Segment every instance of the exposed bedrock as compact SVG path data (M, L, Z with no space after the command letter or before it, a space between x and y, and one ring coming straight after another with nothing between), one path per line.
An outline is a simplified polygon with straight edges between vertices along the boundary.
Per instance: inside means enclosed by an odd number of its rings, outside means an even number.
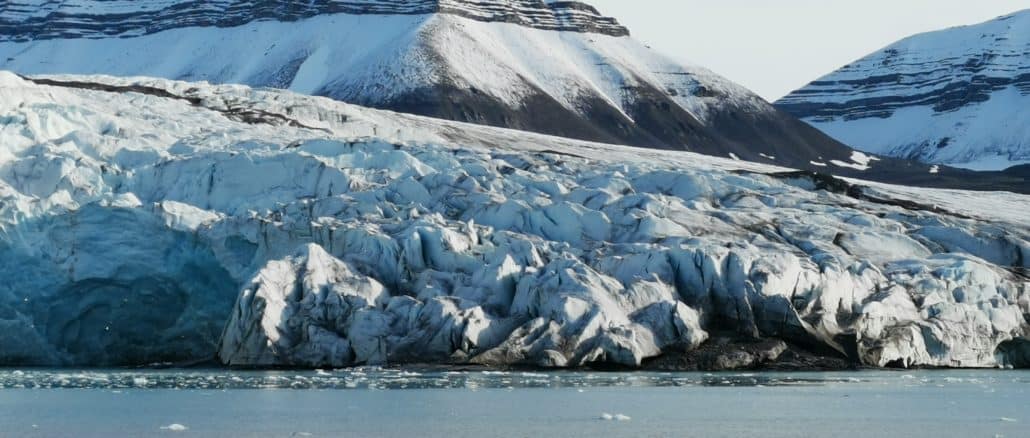
M1030 340L1022 338L1002 343L998 348L999 362L1003 365L1018 368L1030 368Z
M660 356L646 361L643 366L645 369L667 371L720 371L743 370L844 370L853 369L860 365L858 361L838 352L821 348L817 345L811 344L807 347L799 344L789 343L777 338L748 339L732 333L717 333L707 342L696 349L679 351L674 350L665 352Z

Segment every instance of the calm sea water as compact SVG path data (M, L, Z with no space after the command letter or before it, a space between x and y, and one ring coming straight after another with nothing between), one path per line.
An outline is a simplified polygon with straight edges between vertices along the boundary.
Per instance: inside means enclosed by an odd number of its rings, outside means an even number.
M166 371L132 371L0 370L0 437L110 437L115 436L250 437L575 437L850 437L1030 437L1030 371L988 371L708 374L701 373L465 372L365 369L361 370L304 372Z

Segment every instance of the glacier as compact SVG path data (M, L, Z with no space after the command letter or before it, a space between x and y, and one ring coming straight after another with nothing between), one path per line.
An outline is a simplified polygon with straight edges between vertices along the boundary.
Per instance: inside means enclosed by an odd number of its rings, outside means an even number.
M693 350L728 331L743 339L776 339L823 348L868 366L986 367L1030 365L1030 197L1011 193L912 188L838 178L775 166L694 154L602 144L382 111L279 90L153 79L94 76L23 77L0 72L0 298L0 363L6 365L95 366L216 361L242 367L319 367L420 363L555 367L602 366L640 367L657 357Z

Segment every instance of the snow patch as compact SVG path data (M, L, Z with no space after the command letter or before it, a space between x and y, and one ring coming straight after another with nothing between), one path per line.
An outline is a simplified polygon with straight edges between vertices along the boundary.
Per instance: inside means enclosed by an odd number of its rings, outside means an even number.
M0 88L24 88L29 86L29 84L14 73L9 71L4 71L0 70Z
M829 162L836 166L841 167L845 167L850 168L861 171L868 170L869 166L852 163L849 163L838 160L832 160Z

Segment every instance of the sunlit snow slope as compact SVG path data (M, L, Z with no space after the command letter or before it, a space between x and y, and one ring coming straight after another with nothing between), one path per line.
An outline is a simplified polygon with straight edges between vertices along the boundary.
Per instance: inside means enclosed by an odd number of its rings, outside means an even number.
M1000 169L1030 163L1030 9L981 24L944 30L910 37L849 65L808 85L777 102L777 106L805 120L848 145L867 152L976 169Z
M0 365L130 365L215 359L234 365L336 366L417 362L516 364L562 367L599 363L637 366L648 358L701 345L717 328L748 337L774 337L829 348L869 365L1026 366L1030 294L1026 267L1030 264L1030 199L1022 195L917 189L842 181L763 165L697 155L604 145L367 109L294 93L161 80L94 77L21 78L0 72Z
M18 0L0 12L0 68L24 74L84 74L137 75L280 88L383 109L595 141L665 149L683 149L717 156L809 168L824 165L840 173L857 174L850 149L810 126L778 110L753 93L700 67L686 66L661 55L628 36L628 29L580 2L528 0L299 0L275 2L251 0L185 1Z

